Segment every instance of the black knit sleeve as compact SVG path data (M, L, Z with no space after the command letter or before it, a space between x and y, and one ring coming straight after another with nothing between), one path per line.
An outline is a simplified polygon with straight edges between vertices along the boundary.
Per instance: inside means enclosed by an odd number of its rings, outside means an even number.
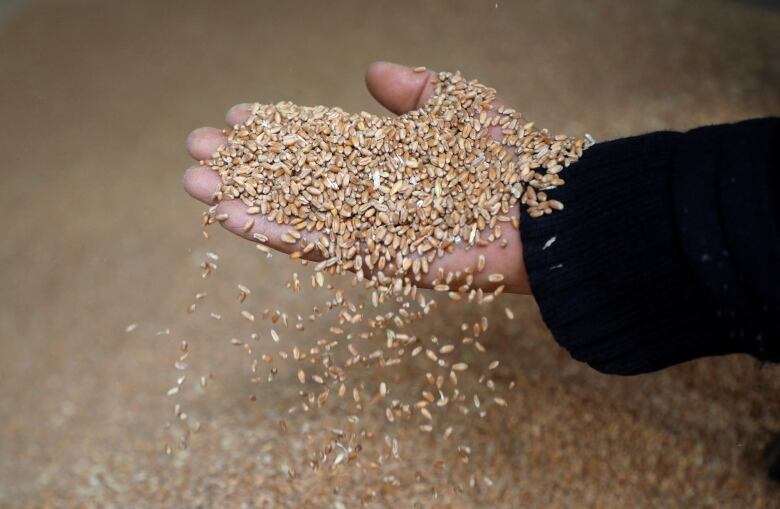
M520 227L531 286L544 320L558 342L576 358L607 374L634 374L652 371L698 357L743 352L765 360L780 361L780 118L701 128L685 133L661 132L596 144L562 174L567 184L547 194L565 204L564 210L535 220L523 212Z

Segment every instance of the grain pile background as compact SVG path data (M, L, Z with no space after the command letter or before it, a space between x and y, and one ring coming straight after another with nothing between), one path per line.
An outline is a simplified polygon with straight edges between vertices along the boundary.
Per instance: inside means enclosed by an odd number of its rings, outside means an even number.
M163 395L170 384L178 342L154 332L169 326L180 339L207 325L187 318L203 247L197 222L201 208L180 190L181 171L188 165L182 139L192 127L218 123L230 105L247 99L337 105L349 111L381 112L363 88L361 76L370 60L385 59L438 69L458 69L497 88L507 102L554 132L591 132L599 139L663 128L682 128L780 112L779 14L756 3L663 1L629 6L614 0L575 4L562 1L544 2L395 3L369 9L362 3L340 2L329 7L300 2L175 3L31 2L0 18L0 103L4 225L0 316L0 507L28 507L115 504L122 506L190 506L317 507L274 460L302 446L279 435L274 415L291 394L263 392L250 404L241 356L225 347L215 348L211 361L237 376L221 375L209 386L208 399L194 400L190 409L204 419L204 428L185 453L169 460L161 451L171 404ZM494 484L492 496L450 498L454 507L665 506L774 507L780 499L780 490L763 479L762 447L780 427L780 368L737 357L699 361L655 375L629 379L607 378L573 362L548 338L531 299L514 297L515 321L503 321L499 307L491 318L491 347L512 362L519 381L508 409L484 424L497 438L485 442ZM291 293L270 292L282 285L290 262L280 256L251 268L238 263L250 248L223 232L216 236L226 265L224 302L235 298L235 282L252 283L253 297L277 301L280 308L303 306ZM446 306L424 325L431 331L448 326ZM328 484L302 480L312 497L328 492ZM467 431L478 439L481 426Z

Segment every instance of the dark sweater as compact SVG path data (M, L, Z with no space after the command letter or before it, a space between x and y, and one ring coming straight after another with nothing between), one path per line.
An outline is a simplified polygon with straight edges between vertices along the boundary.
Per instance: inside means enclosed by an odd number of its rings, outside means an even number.
M653 371L698 357L744 352L763 360L780 361L780 117L695 129L686 133L660 132L597 144L586 151L580 160L561 173L567 184L548 194L564 203L566 209L535 220L523 212L521 230L526 266L534 294L545 322L558 342L574 357L602 372L627 375ZM556 241L543 249L553 236Z

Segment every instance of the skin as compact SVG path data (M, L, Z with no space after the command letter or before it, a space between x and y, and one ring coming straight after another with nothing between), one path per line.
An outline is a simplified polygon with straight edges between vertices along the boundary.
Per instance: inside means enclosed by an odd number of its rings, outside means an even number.
M520 233L510 226L504 226L502 235L509 243L503 248L496 242L487 246L468 249L457 247L451 252L433 262L430 271L420 282L420 286L430 286L437 270L440 266L445 272L462 270L465 266L475 266L480 253L485 256L485 269L475 277L473 286L487 290L495 288L496 284L488 282L487 276L492 273L504 274L505 292L531 294L524 263ZM387 62L375 62L369 66L365 79L367 87L375 99L396 115L418 108L433 95L432 72L414 72L412 68ZM229 218L221 224L230 231L253 242L253 235L258 232L269 238L268 246L287 254L299 248L282 242L279 237L289 228L266 220L260 215L248 216L245 211L247 207L238 200L225 200L218 205L218 211L229 214ZM214 205L211 196L221 183L220 177L207 166L195 165L186 170L183 181L184 187L189 194L203 203ZM227 139L222 129L211 127L201 127L188 134L186 145L189 153L196 161L208 159ZM249 115L249 104L244 103L232 107L225 116L228 126L243 123ZM253 228L246 233L242 228L249 218L256 220ZM492 128L490 135L500 141L500 134L496 128ZM516 205L510 213L516 217L520 213ZM309 240L316 238L316 234L307 236Z

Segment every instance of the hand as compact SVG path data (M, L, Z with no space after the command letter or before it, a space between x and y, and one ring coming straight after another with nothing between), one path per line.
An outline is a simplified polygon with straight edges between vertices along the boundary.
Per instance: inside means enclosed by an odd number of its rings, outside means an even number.
M458 247L431 263L431 269L420 281L420 286L430 286L440 267L445 273L458 271L468 266L476 266L479 255L485 256L485 269L475 276L473 288L491 289L498 285L487 280L489 274L500 273L505 276L503 283L508 292L530 294L530 288L523 260L522 244L519 232L510 226L503 226L503 237L508 241L503 248L497 241L483 247L473 247L467 250L463 247ZM376 62L369 67L366 76L366 84L372 95L387 108L398 115L420 107L433 95L433 72L416 72L408 67L390 63ZM249 240L255 240L254 234L261 234L269 239L266 244L275 249L289 254L293 250L292 246L281 241L280 236L290 228L269 221L260 215L248 216L245 211L246 207L239 199L220 202L218 208L219 212L228 214L228 219L220 223L232 232ZM209 205L214 205L212 196L222 183L219 175L208 167L199 165L188 168L184 177L184 187L190 195ZM214 152L227 141L223 130L210 127L203 127L193 131L187 138L187 148L191 156L198 161L209 159ZM228 111L226 119L229 126L243 123L249 116L250 104L238 104ZM497 140L501 140L500 129L493 127L489 133ZM254 224L248 231L243 229L249 219L254 219ZM515 217L519 217L519 208L516 204L510 211Z

